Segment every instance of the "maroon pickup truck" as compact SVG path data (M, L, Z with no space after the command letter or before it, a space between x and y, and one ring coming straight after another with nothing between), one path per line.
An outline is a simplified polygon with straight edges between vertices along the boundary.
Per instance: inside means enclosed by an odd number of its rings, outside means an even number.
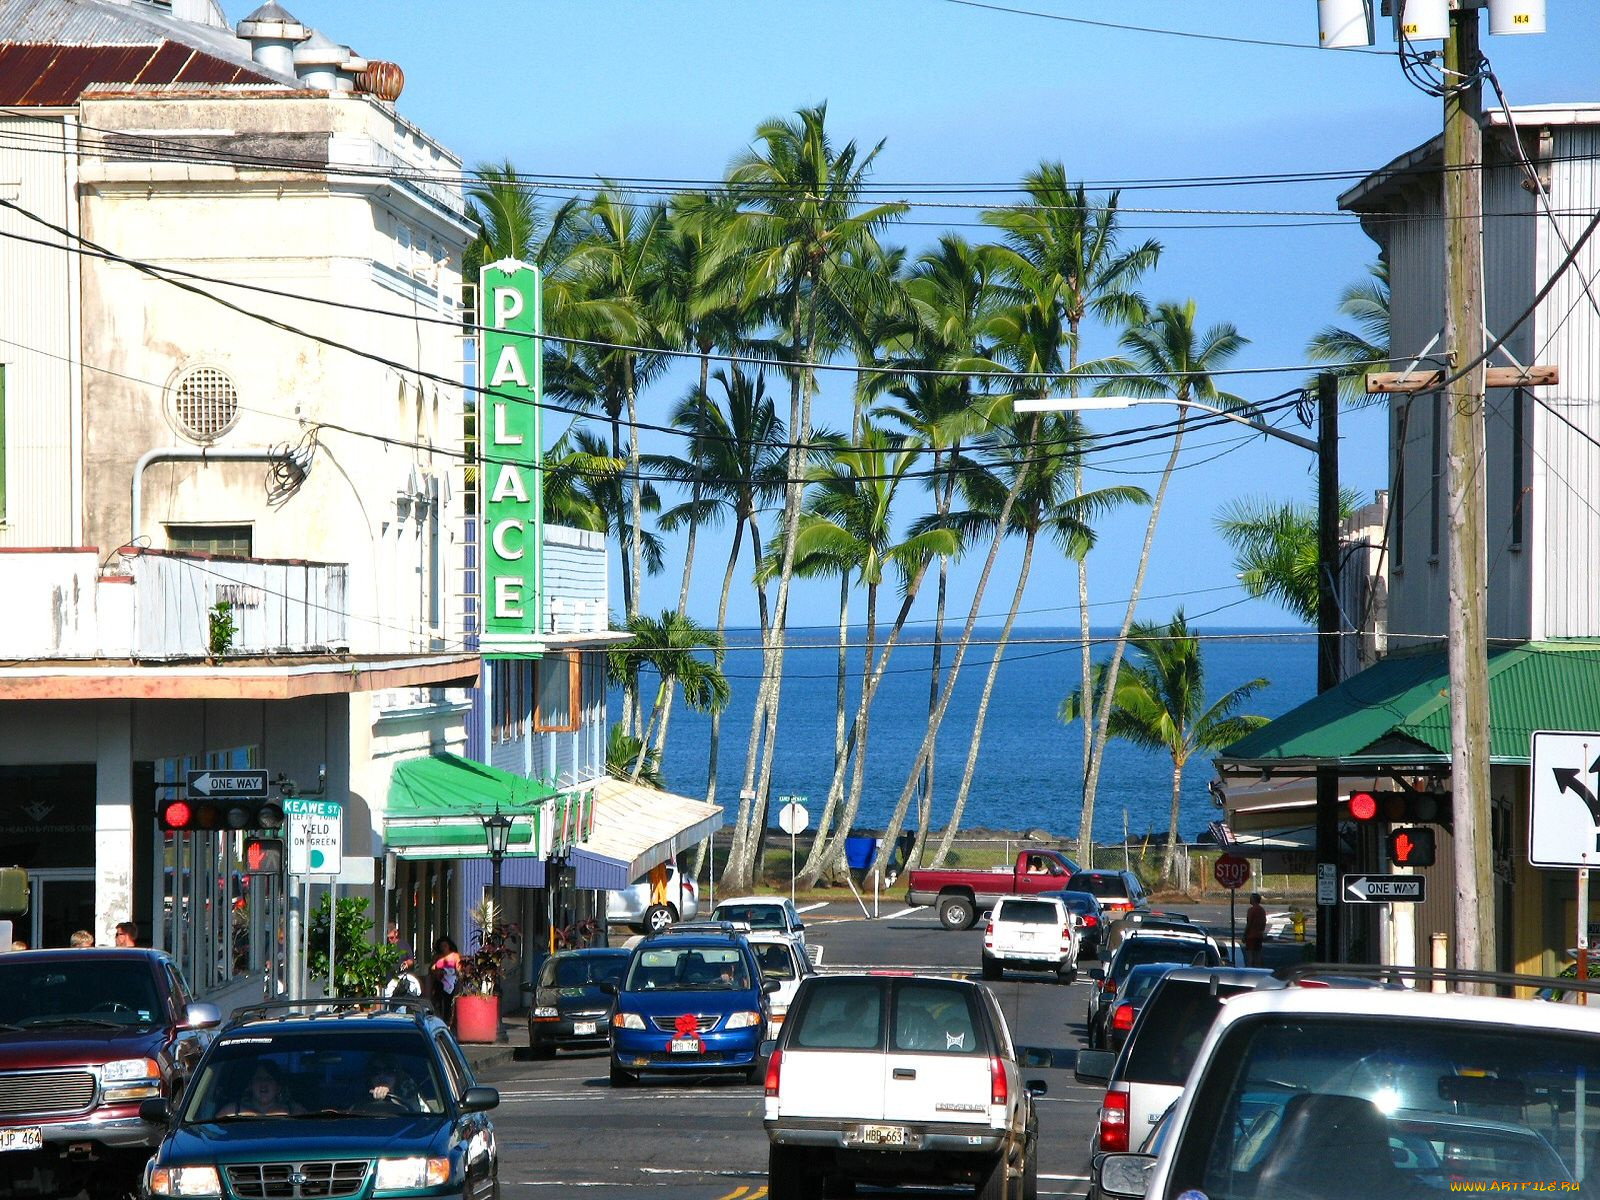
M936 905L941 924L947 929L962 930L972 927L981 911L1005 895L1042 893L1062 890L1068 878L1079 869L1077 864L1056 850L1031 849L1019 852L1013 866L985 870L915 869L909 873L907 902L916 905Z
M166 954L151 949L30 950L0 955L0 1194L23 1196L69 1196L86 1189L92 1200L117 1200L138 1195L142 1170L165 1130L139 1117L141 1102L158 1097L171 1102L179 1092L221 1018L215 1005L192 1002L177 965Z

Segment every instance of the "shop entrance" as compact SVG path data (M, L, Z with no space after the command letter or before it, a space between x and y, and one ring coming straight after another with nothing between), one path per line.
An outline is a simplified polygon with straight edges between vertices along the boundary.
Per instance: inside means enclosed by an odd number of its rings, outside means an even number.
M33 870L29 874L29 913L13 920L14 930L27 930L26 938L30 948L60 948L69 946L71 935L78 930L95 931L96 921L94 871L90 870Z

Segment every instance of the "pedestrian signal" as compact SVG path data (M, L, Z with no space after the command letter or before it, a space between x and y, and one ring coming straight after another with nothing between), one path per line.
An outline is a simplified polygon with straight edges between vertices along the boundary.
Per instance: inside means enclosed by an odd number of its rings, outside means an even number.
M1436 839L1435 830L1429 827L1402 827L1391 831L1387 843L1389 861L1396 866L1432 866L1436 861Z
M246 839L244 845L244 855L245 873L250 874L281 874L284 866L284 840L280 838L251 838Z

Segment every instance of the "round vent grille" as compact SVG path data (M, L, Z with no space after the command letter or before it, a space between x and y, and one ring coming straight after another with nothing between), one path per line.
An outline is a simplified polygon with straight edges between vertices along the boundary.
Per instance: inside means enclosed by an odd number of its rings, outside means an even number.
M239 399L236 386L229 376L215 367L201 366L189 370L178 379L172 390L172 408L174 418L181 432L196 441L212 441L224 434L236 421L239 408Z

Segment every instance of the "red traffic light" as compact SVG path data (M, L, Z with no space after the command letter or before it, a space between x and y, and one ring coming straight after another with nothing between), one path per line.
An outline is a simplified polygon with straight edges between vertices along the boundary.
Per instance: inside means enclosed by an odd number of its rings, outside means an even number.
M1364 791L1350 793L1349 800L1349 811L1352 819L1360 821L1369 821L1376 817L1378 809L1376 797L1372 793Z
M193 820L193 813L188 803L181 800L164 802L160 810L159 819L162 830L176 831L189 829Z

